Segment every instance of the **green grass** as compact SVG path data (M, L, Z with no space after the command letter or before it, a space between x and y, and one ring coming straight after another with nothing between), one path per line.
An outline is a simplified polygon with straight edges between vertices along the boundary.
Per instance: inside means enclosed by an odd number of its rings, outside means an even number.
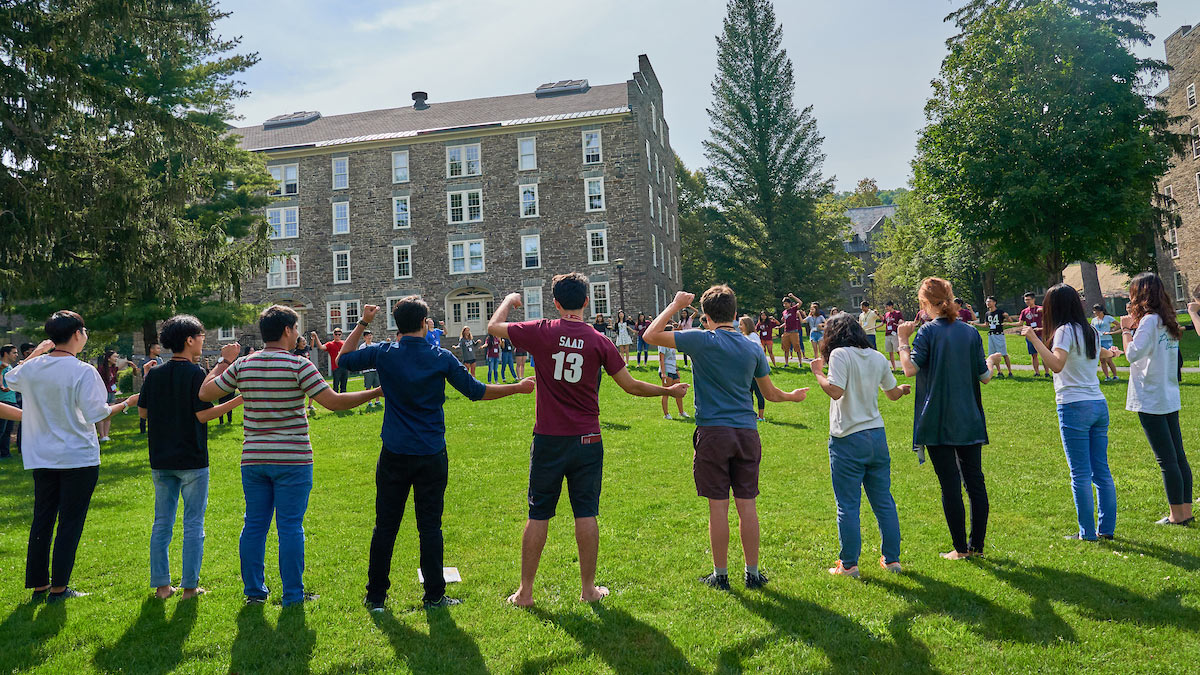
M690 423L662 420L658 401L626 397L606 379L601 392L606 451L599 579L613 594L598 607L580 605L575 547L569 517L553 520L536 590L536 611L508 608L503 599L517 586L533 397L472 404L453 394L447 405L451 472L444 523L448 564L460 567L465 581L450 588L466 604L448 611L420 611L415 527L407 518L397 545L389 612L375 618L361 607L371 529L380 412L321 413L314 422L315 484L307 519L307 586L322 598L301 609L281 610L272 534L267 569L273 602L265 606L243 607L236 552L243 504L239 479L240 427L211 427L212 481L202 582L211 593L197 602L151 600L147 550L154 502L145 449L132 415L119 418L103 463L72 584L92 596L53 606L28 604L21 585L33 481L13 460L0 468L0 671L87 672L574 672L1103 672L1193 673L1200 656L1200 529L1154 526L1166 510L1160 475L1134 415L1123 411L1124 383L1104 386L1113 410L1110 458L1120 505L1117 541L1101 544L1063 541L1075 519L1049 382L1023 374L984 387L992 443L984 453L992 511L985 559L950 563L936 555L950 547L932 467L918 466L909 445L913 399L883 403L893 454L893 480L902 526L904 575L890 576L873 566L880 541L864 504L863 582L831 577L825 571L839 551L827 458L827 400L810 377L792 369L775 375L782 387L815 386L806 403L768 406L761 485L762 564L773 580L764 592L716 593L695 580L709 569L705 503L695 495L691 479ZM1195 381L1183 386L1185 411L1200 404ZM1193 443L1199 425L1186 415L1185 439ZM180 529L171 554L177 579ZM734 544L730 562L740 564L740 549Z

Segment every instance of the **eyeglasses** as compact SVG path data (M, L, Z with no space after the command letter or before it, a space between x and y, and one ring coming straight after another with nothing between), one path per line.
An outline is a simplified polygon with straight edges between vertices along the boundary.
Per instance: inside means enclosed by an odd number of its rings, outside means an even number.
M86 327L82 327L79 329L86 337L90 334L89 333L88 329Z

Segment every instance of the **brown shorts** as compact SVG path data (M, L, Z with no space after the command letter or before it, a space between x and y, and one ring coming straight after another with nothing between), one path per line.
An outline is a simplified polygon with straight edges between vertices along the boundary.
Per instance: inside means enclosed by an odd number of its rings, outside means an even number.
M694 455L693 472L698 495L709 499L728 500L731 488L735 499L754 499L758 494L759 468L761 460L761 446L758 430L719 426L697 426L693 436Z
M785 353L789 351L796 352L800 352L802 348L802 343L799 331L789 331L782 334L781 345Z

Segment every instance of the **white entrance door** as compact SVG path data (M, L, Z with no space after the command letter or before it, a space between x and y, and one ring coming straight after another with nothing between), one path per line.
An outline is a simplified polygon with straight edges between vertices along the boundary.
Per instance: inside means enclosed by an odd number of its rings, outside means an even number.
M468 288L455 291L448 295L446 301L446 330L447 338L455 338L459 336L464 326L468 326L475 337L481 339L486 335L486 326L491 314L494 310L494 301L492 295L484 289L474 288Z

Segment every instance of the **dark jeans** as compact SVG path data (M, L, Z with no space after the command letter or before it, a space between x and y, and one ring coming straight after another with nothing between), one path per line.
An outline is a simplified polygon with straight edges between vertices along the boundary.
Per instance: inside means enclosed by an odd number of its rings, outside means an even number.
M983 552L989 509L988 498L981 463L981 445L965 446L928 446L928 453L940 483L943 509L955 550L961 553L974 552L979 553ZM970 503L971 530L969 540L965 526L965 511L961 493L964 484Z
M20 454L22 443L22 431L23 425L17 421L16 426L16 451ZM23 407L23 399L22 395L18 393L17 398L16 407L21 408Z
M391 584L390 573L394 546L410 490L413 495L420 550L420 566L424 579L424 602L436 601L444 595L446 583L443 574L444 541L441 526L448 475L448 457L445 451L435 455L400 455L384 449L380 453L376 475L376 522L371 539L368 574L367 599L373 602L384 601Z
M756 381L752 379L751 388L751 393L755 396L757 404L757 410L765 410L765 399Z
M339 365L332 373L333 388L335 392L342 393L346 392L349 374L349 370Z
M0 419L0 457L11 457L10 446L10 439L16 423L15 421L4 419Z
M25 587L38 588L48 585L68 586L92 494L97 483L99 466L70 469L34 469L34 513L28 542ZM51 568L51 543L53 537L53 563ZM59 526L55 535L55 520Z
M1178 411L1162 415L1139 413L1139 419L1160 468L1169 505L1191 504L1193 500L1193 477L1183 446Z

